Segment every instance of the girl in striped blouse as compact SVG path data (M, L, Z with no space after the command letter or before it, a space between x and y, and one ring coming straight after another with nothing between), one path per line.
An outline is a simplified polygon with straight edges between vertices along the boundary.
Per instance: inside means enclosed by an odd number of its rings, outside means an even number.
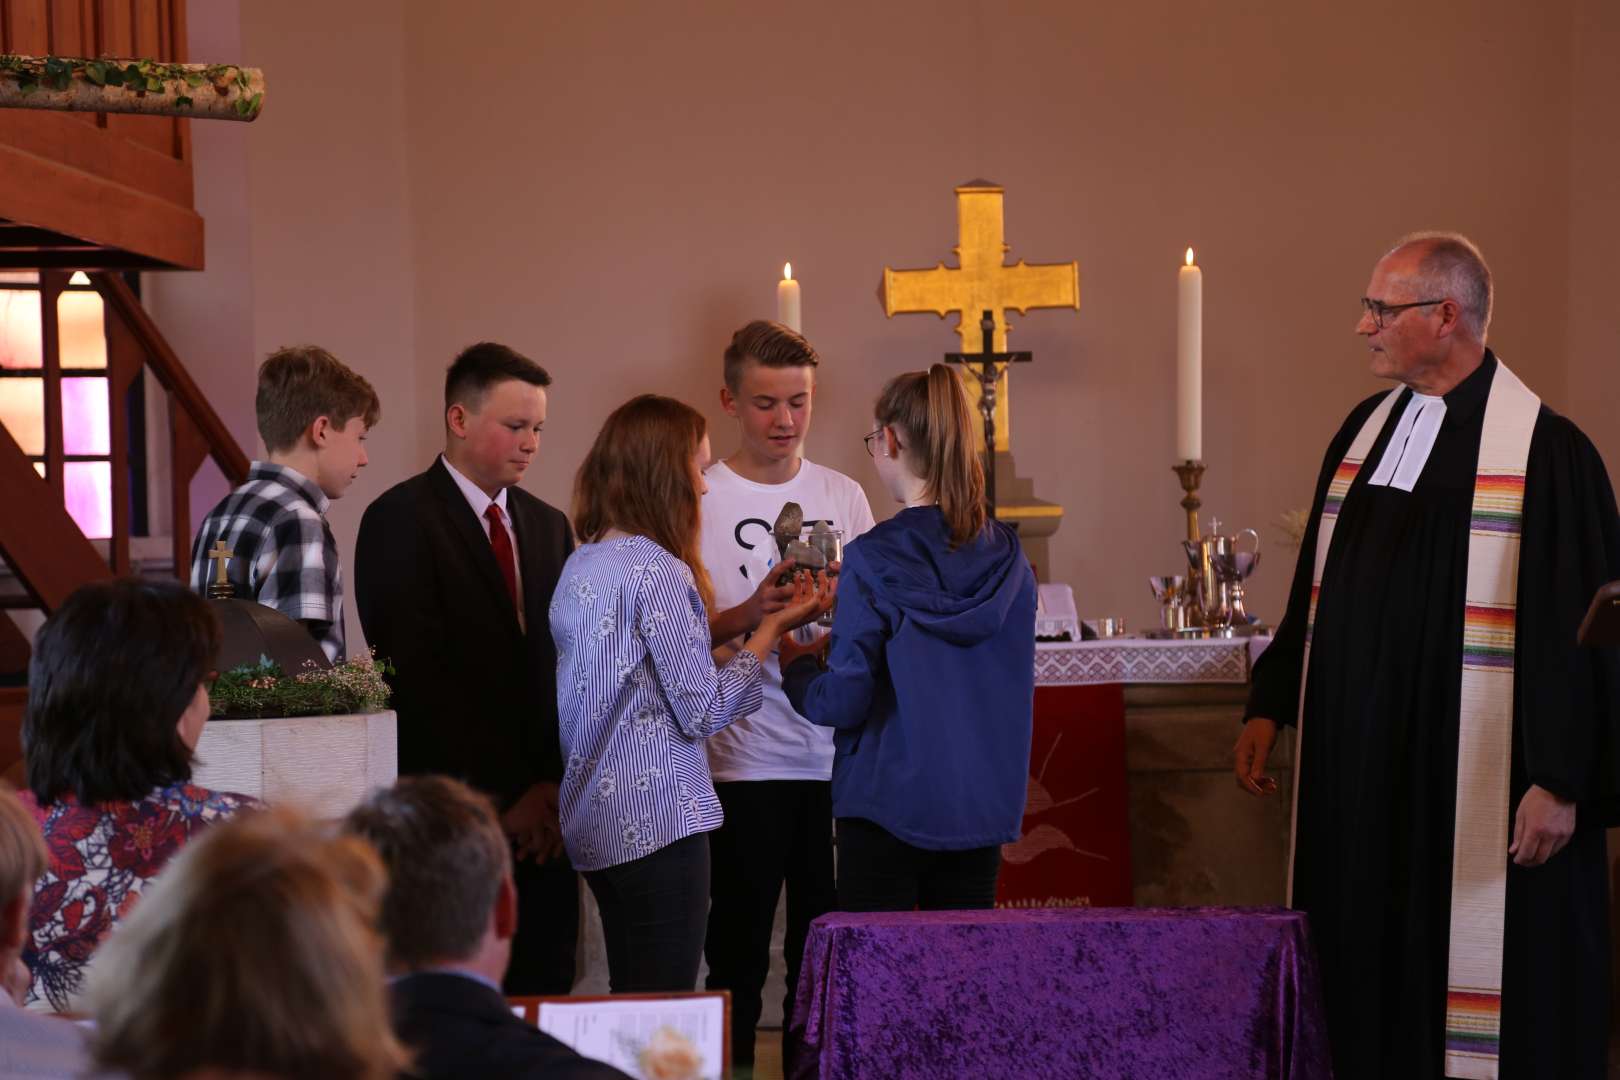
M830 605L831 585L800 575L788 606L762 617L742 651L718 668L712 654L708 617L713 595L699 551L699 503L710 453L704 418L692 408L672 399L644 394L609 416L576 478L574 522L581 543L565 564L549 612L557 649L560 743L567 764L559 795L564 844L574 866L583 872L601 910L613 992L681 991L693 988L701 958L710 878L707 837L722 821L701 740L761 706L762 662L782 634Z

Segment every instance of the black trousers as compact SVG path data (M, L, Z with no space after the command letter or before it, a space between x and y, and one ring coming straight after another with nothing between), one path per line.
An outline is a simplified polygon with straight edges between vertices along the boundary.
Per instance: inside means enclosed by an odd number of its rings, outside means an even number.
M512 946L511 959L503 984L503 991L510 996L565 995L571 991L575 975L579 912L578 877L565 854L539 865L531 859L517 861L514 852L514 881L517 889L518 925Z
M614 993L648 993L693 991L702 957L710 877L709 834L696 833L629 862L583 874L600 908L609 968L610 990Z
M735 1065L754 1061L755 1033L762 1010L762 994L769 967L769 946L778 902L785 884L787 892L787 921L784 947L787 981L784 1015L791 1015L809 922L833 908L835 898L833 865L830 781L764 780L714 783L726 817L723 826L711 835L712 870L711 899L705 955L710 968L705 987L732 992L732 1054Z
M999 845L956 851L938 851L919 848L900 840L874 822L858 818L837 819L838 854L837 896L839 909L849 912L966 909L991 909L994 903L1001 853Z

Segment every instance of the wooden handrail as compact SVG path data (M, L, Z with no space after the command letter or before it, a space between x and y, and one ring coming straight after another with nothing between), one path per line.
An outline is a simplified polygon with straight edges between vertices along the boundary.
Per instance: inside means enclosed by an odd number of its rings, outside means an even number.
M4 523L0 525L0 551L17 577L45 610L54 610L80 585L112 576L112 570L70 516L64 504L35 470L33 465L9 431L0 426L0 504L8 507Z
M27 697L26 688L0 687L0 782L8 782L17 787L21 783L20 766L22 755L20 736Z
M149 315L119 275L108 273L89 274L97 290L130 330L146 355L147 362L162 385L181 406L205 441L209 452L233 488L246 481L251 462L219 416L209 404ZM184 577L183 567L176 570Z
M88 275L143 364L150 367L169 398L169 445L171 472L170 523L175 574L183 581L189 578L191 528L190 481L205 460L212 457L233 489L246 481L251 462L202 393L152 319L120 276L114 273L95 273ZM120 350L114 348L114 327L109 325L109 355ZM121 551L115 539L115 556Z

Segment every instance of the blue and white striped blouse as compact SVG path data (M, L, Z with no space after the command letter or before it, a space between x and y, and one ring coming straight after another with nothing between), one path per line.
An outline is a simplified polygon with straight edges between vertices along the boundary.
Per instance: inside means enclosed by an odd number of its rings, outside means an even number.
M716 829L723 821L701 740L761 707L763 676L759 660L746 650L719 669L712 659L708 618L688 567L655 542L637 535L579 546L568 558L548 611L557 651L560 742L567 764L559 795L564 847L577 870L600 869L634 860L691 834Z

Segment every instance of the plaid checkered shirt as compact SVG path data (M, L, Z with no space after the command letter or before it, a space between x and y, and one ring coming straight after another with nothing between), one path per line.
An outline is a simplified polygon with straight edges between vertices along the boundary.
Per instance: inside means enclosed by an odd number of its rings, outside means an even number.
M326 624L320 644L330 659L340 661L345 655L342 583L336 542L324 517L330 501L315 482L286 466L254 461L246 482L226 496L203 521L192 548L191 586L205 595L215 571L207 553L222 539L234 554L228 561L227 578L235 586L237 598L253 599L294 619Z

